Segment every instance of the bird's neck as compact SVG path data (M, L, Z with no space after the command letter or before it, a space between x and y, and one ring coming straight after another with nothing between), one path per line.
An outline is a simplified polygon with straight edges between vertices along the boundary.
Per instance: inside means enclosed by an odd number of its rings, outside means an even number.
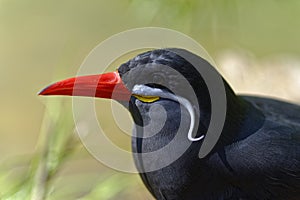
M215 148L218 149L244 139L256 132L256 131L262 127L265 118L262 112L256 108L242 97L236 95L227 83L225 83L227 103L227 107L225 123L220 137L218 142Z

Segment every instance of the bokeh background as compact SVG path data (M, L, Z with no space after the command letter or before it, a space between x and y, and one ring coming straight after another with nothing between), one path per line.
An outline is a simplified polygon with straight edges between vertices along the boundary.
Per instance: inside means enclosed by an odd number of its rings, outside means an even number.
M127 0L95 1L63 0L59 1L15 0L0 0L0 89L1 93L0 118L0 199L105 199L152 199L137 175L118 172L103 165L92 157L81 144L76 134L72 114L72 103L70 98L64 97L46 98L37 96L37 92L51 82L74 76L84 59L93 48L111 35L133 28L152 26L170 28L186 34L203 45L215 61L219 70L237 92L271 96L300 104L300 1L294 0L284 1L266 0L243 1L163 0ZM98 116L108 132L120 131L113 124L112 116L109 112L107 117ZM122 135L122 140L112 136L112 140L125 149L130 149L130 138ZM96 101L99 112L110 102L103 100Z

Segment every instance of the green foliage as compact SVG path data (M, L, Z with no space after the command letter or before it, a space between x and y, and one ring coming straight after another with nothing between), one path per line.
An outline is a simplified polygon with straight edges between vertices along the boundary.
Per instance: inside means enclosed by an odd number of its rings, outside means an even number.
M11 200L12 199L28 200L26 199L41 200L46 199L50 200L65 199L74 199L78 198L87 200L92 199L118 199L126 189L137 187L136 176L119 173L113 173L109 170L103 171L100 175L96 172L82 171L69 174L60 174L60 171L64 169L66 162L71 162L81 157L80 148L82 151L82 146L74 132L74 127L71 114L72 112L66 104L70 104L70 102L58 101L49 101L47 106L41 130L39 142L36 152L32 155L22 155L8 160L1 165L0 172L1 199ZM93 184L89 183L94 176L99 176Z

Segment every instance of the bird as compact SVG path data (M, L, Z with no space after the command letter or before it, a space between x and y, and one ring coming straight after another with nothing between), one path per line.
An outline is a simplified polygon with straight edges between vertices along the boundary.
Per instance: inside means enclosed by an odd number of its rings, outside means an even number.
M188 50L176 48L164 48L145 51L119 66L117 71L101 74L80 76L59 81L50 85L41 91L38 95L57 95L80 96L113 99L125 106L131 114L135 125L135 133L132 137L132 150L136 166L145 185L154 198L161 200L178 199L229 200L263 200L292 200L300 199L300 106L279 100L262 96L237 95L225 79L221 78L225 90L226 102L225 120L219 138L209 153L204 158L199 157L199 151L207 135L212 113L212 102L209 89L201 73L178 51L196 59L200 67L213 67L208 61ZM150 154L164 149L164 154ZM176 140L175 144L170 148L164 148ZM190 85L192 93L187 92ZM169 161L175 155L176 159ZM163 166L155 166L163 163Z

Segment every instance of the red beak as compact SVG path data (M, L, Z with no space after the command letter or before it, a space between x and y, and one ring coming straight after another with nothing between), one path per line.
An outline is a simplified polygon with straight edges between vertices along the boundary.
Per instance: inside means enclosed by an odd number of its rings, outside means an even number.
M95 75L81 76L67 79L51 84L40 92L39 95L57 95L78 96L83 96L103 98L113 99L123 101L127 101L130 99L131 93L122 82L118 72L113 72L109 73Z

